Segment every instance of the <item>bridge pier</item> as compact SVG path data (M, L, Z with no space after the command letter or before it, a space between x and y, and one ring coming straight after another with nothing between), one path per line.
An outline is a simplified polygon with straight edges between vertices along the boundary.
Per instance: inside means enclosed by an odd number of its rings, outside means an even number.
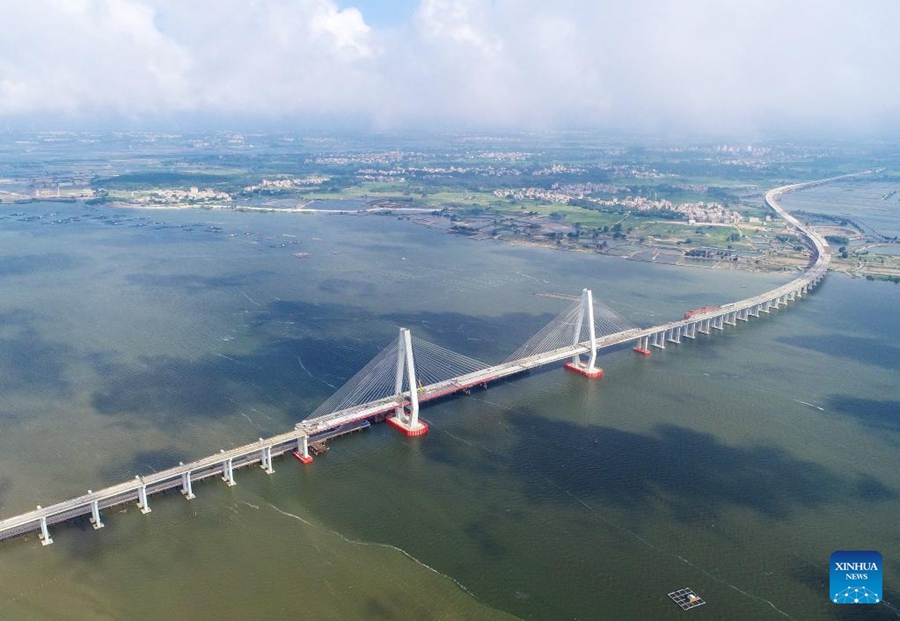
M187 500L191 500L195 498L195 496L192 491L191 471L188 471L182 474L182 487L181 492ZM183 462L179 462L179 465L184 466Z
M410 331L401 327L398 340L395 394L399 404L403 401L403 389L404 369L406 373L410 397L410 407L408 416L403 405L398 406L394 412L394 416L386 419L388 423L408 436L417 436L424 435L428 430L428 425L419 420L418 384L416 378Z
M40 531L39 538L43 546L47 546L53 543L53 541L49 533L46 517L40 517ZM38 505L37 509L41 509L41 505Z
M709 335L711 326L711 319L700 320L700 326L699 331L704 334ZM705 324L705 329L704 327Z
M681 326L673 328L669 331L669 336L668 341L675 344L681 344Z
M272 457L271 446L267 446L262 449L260 453L260 467L268 474L274 473L274 470L272 466ZM260 442L262 443L264 439L260 438Z
M766 301L766 302L761 303L759 308L759 312L763 312L769 314L770 312L769 307L770 309L770 301Z
M99 509L99 500L95 500L91 502L91 514L90 522L95 530L105 527L101 519ZM92 490L88 490L88 494L92 494Z
M752 317L758 318L759 317L759 313L760 305L758 304L753 307L754 308L748 309L748 315Z
M723 316L723 323L733 326L736 326L736 314L734 311Z
M711 319L711 328L719 330L724 330L723 316L720 315Z
M573 338L573 347L580 343L582 327L587 320L589 341L590 345L589 358L586 364L581 361L580 354L575 354L570 363L564 364L565 368L585 376L591 379L600 379L603 375L603 370L595 366L597 354L592 295L591 290L585 288L582 292L581 306Z
M138 506L142 514L147 514L152 511L148 503L147 493L145 484L142 484L138 489L138 500L139 498ZM140 480L140 476L135 476L136 479Z
M683 337L694 340L696 336L696 323L692 323L685 326L683 332Z
M297 438L297 448L292 452L293 456L304 464L308 464L312 462L314 458L309 452L308 435L304 434Z
M223 463L223 473L222 480L230 487L236 485L233 475L233 459L228 457Z
M649 347L649 337L645 336L637 339L636 345L632 350L644 356L650 356L651 354Z
M665 349L665 330L662 332L657 332L653 334L653 341L652 346L661 349Z

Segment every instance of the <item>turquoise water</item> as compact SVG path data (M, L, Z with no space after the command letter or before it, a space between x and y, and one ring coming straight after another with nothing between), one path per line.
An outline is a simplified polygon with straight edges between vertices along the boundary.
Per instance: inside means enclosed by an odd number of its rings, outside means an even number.
M271 477L256 468L239 471L234 489L216 480L197 485L191 503L176 493L151 498L152 513L111 510L97 533L85 521L54 529L54 545L44 548L33 538L0 543L0 618L244 619L276 614L290 618L453 619L465 618L610 619L726 618L731 619L874 619L898 617L900 474L900 389L897 382L900 287L831 275L813 295L771 316L643 358L625 349L601 357L606 376L597 383L553 368L423 409L432 431L421 439L405 439L383 426L332 443L330 452L305 468L290 459L277 460ZM8 515L284 430L303 418L406 326L428 340L489 362L500 361L568 303L539 293L577 294L583 287L641 326L676 317L688 308L739 299L785 282L792 277L657 266L612 258L486 243L440 234L394 218L184 211L147 212L36 204L0 208L0 515ZM835 549L877 549L885 556L886 604L873 608L831 605L827 593L827 558ZM685 586L697 590L709 604L684 614L665 595Z

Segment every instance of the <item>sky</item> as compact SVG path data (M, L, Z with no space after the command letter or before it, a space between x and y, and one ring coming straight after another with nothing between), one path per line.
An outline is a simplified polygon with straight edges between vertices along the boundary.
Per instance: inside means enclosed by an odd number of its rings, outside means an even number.
M4 0L0 19L0 121L11 123L153 124L161 126L195 123L346 127L383 131L434 129L554 130L621 128L651 131L760 132L794 129L815 132L876 132L900 127L900 2L893 0L370 0Z

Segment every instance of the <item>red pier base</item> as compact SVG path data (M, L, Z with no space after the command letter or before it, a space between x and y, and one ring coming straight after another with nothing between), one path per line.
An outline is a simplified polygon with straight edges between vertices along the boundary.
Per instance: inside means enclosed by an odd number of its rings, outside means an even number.
M312 455L306 457L301 453L297 450L293 450L292 455L298 460L304 464L312 463L313 459L314 459Z
M409 428L395 418L391 417L385 419L389 425L405 434L407 437L413 437L425 435L428 431L428 425L420 419L418 423L418 427L414 429Z
M647 349L639 347L634 347L633 350L634 351L644 356L649 356L651 355L651 351Z
M583 367L571 363L567 363L563 366L569 370L578 373L587 377L590 379L598 379L602 378L603 374L603 370L598 368L597 370L592 372Z

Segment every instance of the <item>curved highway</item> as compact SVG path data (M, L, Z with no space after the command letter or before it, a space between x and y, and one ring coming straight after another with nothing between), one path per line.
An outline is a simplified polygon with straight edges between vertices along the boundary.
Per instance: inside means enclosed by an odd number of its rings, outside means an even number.
M765 195L766 204L787 223L789 231L797 235L810 251L810 261L802 275L786 284L753 297L692 313L684 319L633 332L626 338L617 339L613 342L598 343L599 347L615 345L636 338L636 351L649 354L649 346L665 349L666 342L680 343L682 338L694 338L697 332L709 334L711 329L723 330L725 324L735 325L738 320L748 321L750 317L758 317L760 312L768 313L771 308L778 308L807 293L818 284L826 274L831 258L831 250L826 240L812 227L804 224L781 206L778 199L786 193L832 182L841 179L870 174L871 170L863 172L833 177L814 181L781 186L767 191Z

